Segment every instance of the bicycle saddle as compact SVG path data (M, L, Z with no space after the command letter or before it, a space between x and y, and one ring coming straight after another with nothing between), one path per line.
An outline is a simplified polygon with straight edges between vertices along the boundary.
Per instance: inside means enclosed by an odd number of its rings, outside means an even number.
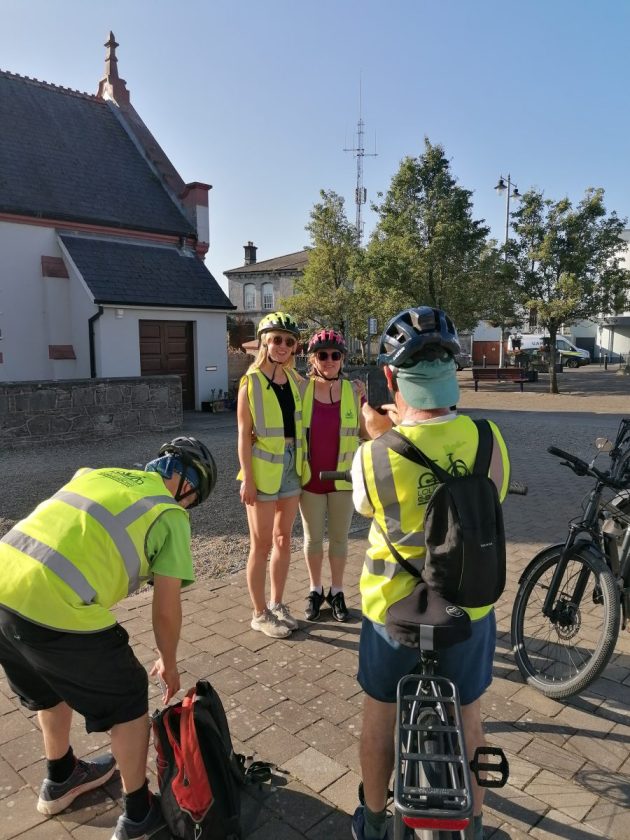
M465 611L442 598L422 580L410 595L398 601L389 608L386 615L386 630L391 638L403 645L426 651L443 649L465 640L471 636L471 619Z

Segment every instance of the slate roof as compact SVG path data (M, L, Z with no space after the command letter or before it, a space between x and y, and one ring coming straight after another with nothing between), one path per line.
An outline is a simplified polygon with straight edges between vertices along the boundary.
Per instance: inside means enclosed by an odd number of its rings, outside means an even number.
M244 274L262 272L301 271L305 268L308 262L309 250L304 250L275 258L235 268L224 272L225 275Z
M179 235L194 235L194 227L177 205L122 126L112 105L96 97L0 71L0 211L17 214Z
M95 304L125 305L232 310L236 308L222 290L202 261L195 256L183 255L177 247L125 243L111 240L60 234L60 238L93 295Z

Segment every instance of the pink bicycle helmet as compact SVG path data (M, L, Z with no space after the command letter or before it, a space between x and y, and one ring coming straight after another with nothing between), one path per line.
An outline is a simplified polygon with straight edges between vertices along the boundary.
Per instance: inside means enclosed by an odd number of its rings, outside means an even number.
M322 349L335 349L346 355L347 349L345 340L342 334L332 329L318 331L313 335L308 342L307 353L310 354Z

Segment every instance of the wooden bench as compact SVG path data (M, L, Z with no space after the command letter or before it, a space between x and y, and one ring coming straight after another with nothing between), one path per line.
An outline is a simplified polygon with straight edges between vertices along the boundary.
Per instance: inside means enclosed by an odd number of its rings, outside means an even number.
M487 382L493 382L510 381L519 384L522 393L524 383L530 381L529 377L526 371L521 368L515 367L505 367L503 368L473 368L472 373L475 389L478 392L478 385L480 381Z

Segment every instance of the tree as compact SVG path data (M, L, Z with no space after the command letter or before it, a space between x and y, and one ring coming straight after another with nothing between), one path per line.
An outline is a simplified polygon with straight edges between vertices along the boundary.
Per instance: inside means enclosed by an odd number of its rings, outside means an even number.
M347 219L344 208L344 199L333 191L320 190L321 201L315 204L310 215L310 221L305 229L310 233L312 245L309 249L308 263L301 277L296 281L293 296L281 302L299 321L311 321L320 326L333 328L344 331L346 322L353 310L353 280L358 253L358 248L355 228Z
M630 288L630 272L621 267L621 255L626 245L621 236L626 220L618 218L614 211L608 214L604 206L604 190L589 188L575 209L567 197L558 201L544 198L541 191L531 190L523 196L519 209L512 214L512 226L517 238L510 243L512 256L517 270L516 281L522 301L528 308L536 310L538 322L549 334L551 362L550 367L550 393L559 393L555 367L556 355L556 337L559 326L617 311L626 304Z
M389 317L405 307L422 304L437 306L446 310L460 329L472 329L483 314L483 303L488 297L486 284L493 281L494 270L489 267L495 260L488 260L487 229L482 220L474 220L472 216L472 192L457 185L442 147L431 143L426 137L424 151L420 157L406 157L401 163L381 204L373 207L380 218L366 250L364 271L356 287L374 301L375 312Z

